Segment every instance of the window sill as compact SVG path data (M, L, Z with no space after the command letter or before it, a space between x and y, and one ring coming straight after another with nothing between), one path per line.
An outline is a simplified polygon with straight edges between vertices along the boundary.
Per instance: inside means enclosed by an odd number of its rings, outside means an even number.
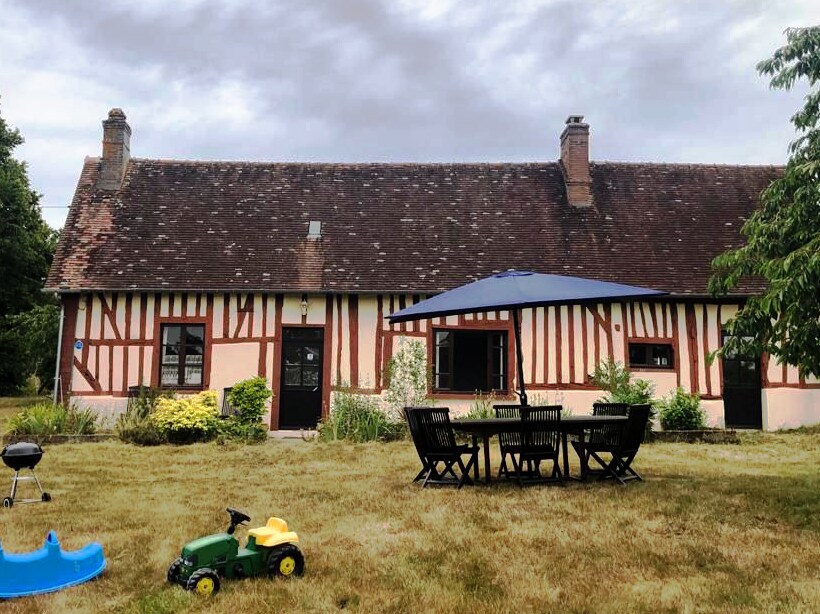
M648 372L653 372L676 373L678 370L674 367L660 367L644 365L640 366L629 366L629 371Z
M473 399L479 396L486 397L492 394L498 399L510 399L515 397L514 393L507 391L477 392L473 391L469 392L465 391L457 391L435 390L428 393L428 398L441 399L451 398L456 399Z

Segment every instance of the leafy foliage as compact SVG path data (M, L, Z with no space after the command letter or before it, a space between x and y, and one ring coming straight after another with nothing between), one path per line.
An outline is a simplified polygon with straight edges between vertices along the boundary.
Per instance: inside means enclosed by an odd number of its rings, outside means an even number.
M266 404L272 393L263 377L254 377L235 384L229 394L228 401L237 413L219 421L218 428L218 443L224 443L234 441L246 443L261 443L267 439L267 430L263 424L262 419L267 409Z
M391 420L380 407L378 399L371 396L354 394L349 388L343 388L334 394L332 409L328 418L319 422L318 429L319 439L323 441L342 440L361 442L401 438L404 433L404 424L395 420Z
M237 416L233 416L220 420L217 427L217 443L224 444L228 442L249 443L254 444L263 442L267 440L268 434L264 424L260 423L244 423L237 420Z
M256 424L261 424L262 418L266 412L266 402L272 395L272 391L268 389L265 377L254 377L235 384L229 394L229 403L237 412L235 418L238 423L251 425Z
M761 195L762 207L752 214L741 230L747 241L744 246L728 251L714 259L710 291L717 295L724 295L739 285L744 277L755 276L767 281L767 289L762 295L749 299L726 327L732 335L721 351L751 353L769 352L783 362L796 365L802 374L820 376L820 272L820 125L820 92L817 87L820 76L820 26L786 30L787 44L757 66L759 74L771 76L771 88L790 90L799 80L806 80L810 86L803 109L793 115L791 121L800 136L790 145L790 155L783 177L774 181Z
M13 379L19 382L21 377L35 377L38 383L37 390L30 391L36 394L45 389L49 389L53 383L54 371L57 355L57 343L59 324L59 307L54 304L35 305L28 311L6 316L5 323L0 324L0 344L7 352L10 347L16 359L13 370L17 373Z
M654 406L653 396L655 391L654 386L651 382L641 379L633 380L632 375L629 370L616 361L611 359L598 364L590 378L591 382L607 393L597 401L607 403L650 404L650 417L646 431L650 431L657 412Z
M469 410L464 416L464 418L471 419L487 419L495 417L495 411L493 406L496 400L495 394L491 392L485 395L477 392Z
M81 410L73 406L53 405L48 402L41 402L22 410L10 419L8 428L9 434L20 435L32 435L43 436L60 434L81 435L93 434L96 430L96 415L89 409Z
M40 291L48 271L56 244L57 234L43 221L39 205L39 195L30 187L25 163L13 158L14 149L24 142L18 130L10 128L0 116L0 278L3 282L0 286L0 342L4 350L0 355L0 393L15 392L35 370L43 386L49 386L53 375L56 338L55 310L35 311L22 320L9 317L25 313L54 301ZM36 329L34 343L27 335ZM44 315L49 322L42 322Z
M392 357L388 363L387 370L387 377L388 385L385 396L385 403L386 411L392 420L398 421L403 419L403 408L410 406L429 406L433 402L427 398L429 381L431 376L427 363L427 353L425 344L416 340L401 339L398 350Z
M662 398L658 404L661 424L664 430L697 430L705 428L706 424L705 412L701 408L699 395L695 393L687 393L683 388L679 387L668 397Z
M217 395L215 391L208 390L192 396L177 398L159 398L156 403L156 407L151 416L151 422L173 443L190 443L196 441L209 440L217 433L218 424Z
M172 396L157 389L142 387L137 398L131 399L125 412L118 417L115 428L118 437L123 441L146 446L158 445L167 442L166 436L151 419L159 397L173 398Z

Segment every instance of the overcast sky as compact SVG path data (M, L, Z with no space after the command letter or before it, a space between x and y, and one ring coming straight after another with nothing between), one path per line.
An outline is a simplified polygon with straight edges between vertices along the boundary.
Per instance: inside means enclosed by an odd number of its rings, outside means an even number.
M556 159L563 120L571 113L584 114L591 125L593 160L743 163L783 163L793 133L787 118L801 105L802 92L771 91L754 66L784 42L784 28L820 24L820 3L816 0L769 1L553 0L285 0L220 2L205 0L64 1L0 0L0 113L28 142L16 152L29 163L29 175L45 206L68 205L85 155L100 154L101 122L111 107L122 107L133 130L131 152L136 157L297 161L531 161ZM55 227L63 224L66 208L45 208L46 219Z

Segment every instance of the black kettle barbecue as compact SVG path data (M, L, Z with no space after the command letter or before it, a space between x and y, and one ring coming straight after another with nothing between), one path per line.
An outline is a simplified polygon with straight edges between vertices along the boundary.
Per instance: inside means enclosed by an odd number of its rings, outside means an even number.
M10 496L3 499L3 508L11 508L15 502L23 503L46 502L51 500L49 493L44 492L33 468L39 463L43 455L43 451L39 444L28 442L20 442L5 446L0 456L5 464L15 472L12 483ZM40 499L16 499L18 482L33 480L40 492ZM33 475L20 477L20 471L28 468Z

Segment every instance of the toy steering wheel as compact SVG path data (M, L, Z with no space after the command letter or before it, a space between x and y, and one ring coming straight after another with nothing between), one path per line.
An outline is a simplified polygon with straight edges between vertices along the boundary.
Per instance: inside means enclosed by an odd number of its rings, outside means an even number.
M228 534L233 534L236 527L245 523L251 520L249 516L237 510L231 508L227 508L226 512L227 511L230 516L230 524L227 531Z

